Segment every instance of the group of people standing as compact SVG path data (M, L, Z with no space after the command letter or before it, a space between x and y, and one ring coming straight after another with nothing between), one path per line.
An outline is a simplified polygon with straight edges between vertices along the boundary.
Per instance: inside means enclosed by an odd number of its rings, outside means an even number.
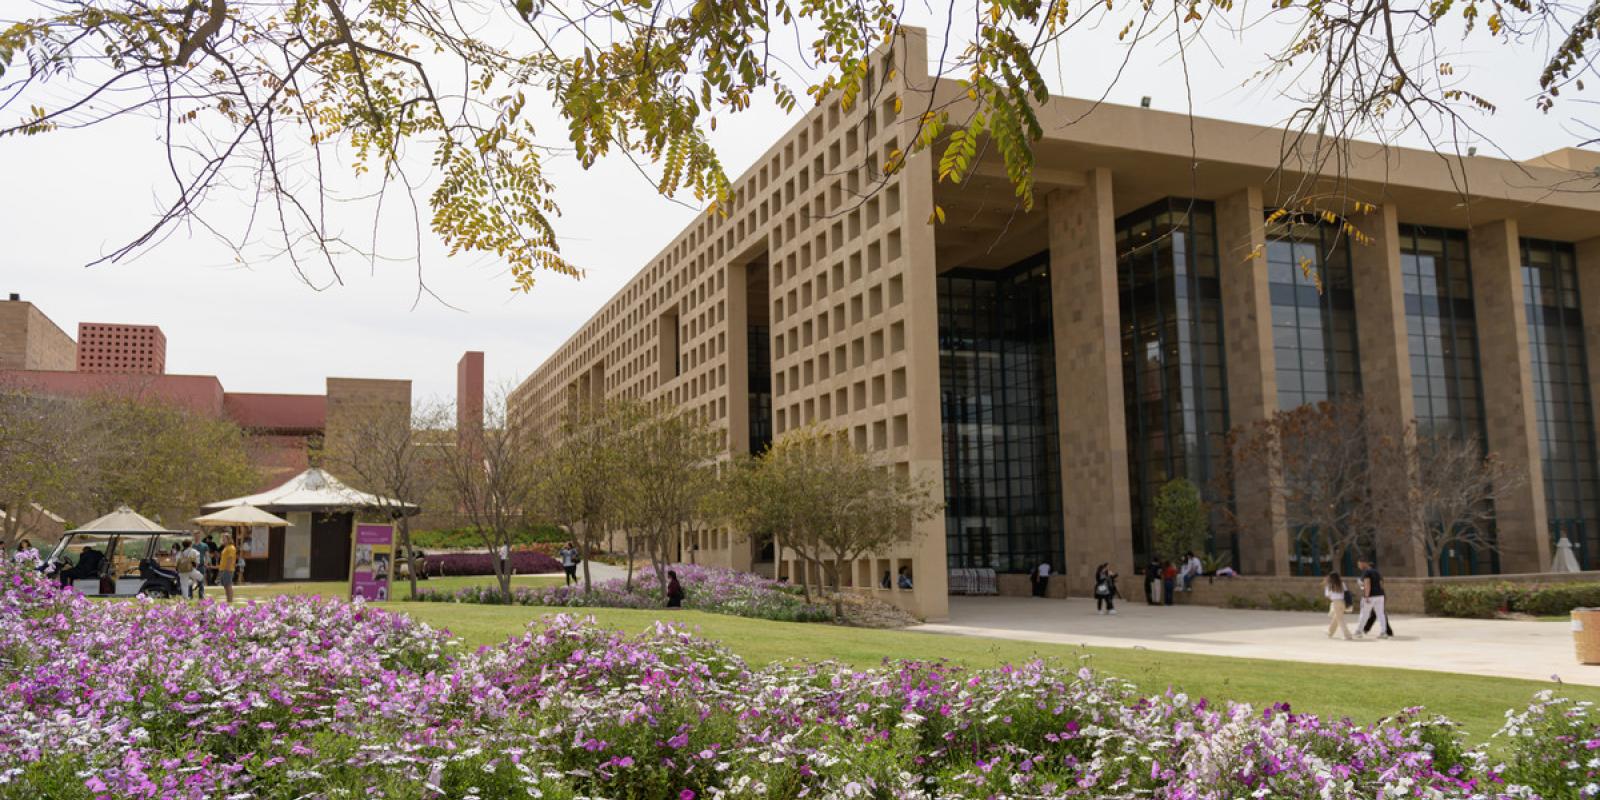
M234 587L236 580L242 579L246 560L236 545L232 534L223 534L220 545L209 533L203 539L197 538L187 543L174 543L172 551L174 570L178 576L180 594L187 599L204 599L207 584L220 585L224 590L227 603L234 600Z
M1191 592L1194 579L1204 574L1204 565L1193 551L1185 553L1178 563L1152 556L1144 568L1144 593L1148 605L1174 605L1177 591Z

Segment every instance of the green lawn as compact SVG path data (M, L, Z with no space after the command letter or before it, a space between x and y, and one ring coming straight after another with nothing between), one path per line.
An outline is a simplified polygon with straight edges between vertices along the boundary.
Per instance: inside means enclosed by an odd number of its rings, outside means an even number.
M947 659L978 668L1039 657L1073 664L1084 663L1135 683L1144 692L1158 693L1172 687L1198 697L1240 700L1259 704L1286 701L1298 710L1371 721L1417 704L1460 721L1474 738L1484 738L1500 727L1505 709L1523 706L1543 685L1527 681L1418 671L1176 654L1139 649L1073 647L977 638L755 620L683 610L584 609L604 625L632 631L643 629L658 619L676 620L697 627L702 635L719 640L753 664L802 659L834 659L858 666L876 665L885 658ZM452 632L468 646L495 644L521 631L529 622L560 609L499 606L394 602L383 605ZM1569 696L1600 702L1600 688L1567 687Z
M781 661L831 659L862 667L876 665L886 658L947 659L975 668L1042 658L1068 664L1085 664L1135 683L1141 691L1154 693L1173 688L1195 696L1257 703L1288 702L1296 709L1370 722L1416 704L1461 722L1476 740L1498 730L1506 709L1522 707L1544 684L1519 680L1407 670L1191 655L1130 648L1078 647L990 639L756 620L684 610L582 609L604 625L630 631L642 630L657 620L674 620L693 626L704 636L722 642L755 666ZM469 647L492 645L518 634L532 621L563 609L397 601L378 604L449 631ZM345 581L241 586L237 591L242 600L289 594L316 594L338 597L349 592ZM433 578L421 584L434 589L449 590L492 582L490 577ZM1562 690L1571 697L1600 702L1600 689L1575 686ZM515 577L517 585L560 584L561 575Z

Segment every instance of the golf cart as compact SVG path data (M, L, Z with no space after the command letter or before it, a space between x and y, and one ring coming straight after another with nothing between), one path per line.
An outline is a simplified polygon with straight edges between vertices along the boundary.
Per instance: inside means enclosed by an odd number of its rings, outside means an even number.
M43 569L66 586L70 585L86 596L129 597L142 594L153 597L170 597L179 595L178 575L171 562L175 544L186 545L190 538L188 533L168 530L124 506L115 512L64 534L45 561Z

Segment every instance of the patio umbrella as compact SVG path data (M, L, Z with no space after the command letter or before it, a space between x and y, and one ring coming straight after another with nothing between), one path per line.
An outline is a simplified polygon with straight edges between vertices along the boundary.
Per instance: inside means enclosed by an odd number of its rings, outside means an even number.
M137 513L124 504L112 512L67 532L75 534L125 534L162 533L181 534L181 531L174 531Z
M249 504L241 504L236 506L228 507L191 520L200 526L213 527L246 526L288 527L289 521Z

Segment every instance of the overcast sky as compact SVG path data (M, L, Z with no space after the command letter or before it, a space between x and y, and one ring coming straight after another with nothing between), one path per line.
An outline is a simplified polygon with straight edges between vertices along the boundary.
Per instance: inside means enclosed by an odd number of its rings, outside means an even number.
M115 125L0 142L0 292L19 292L73 335L82 321L156 324L167 334L169 373L217 374L229 391L321 393L326 376L409 378L419 399L454 395L454 365L464 350L485 350L490 385L519 382L693 218L695 210L659 197L630 164L611 160L585 173L567 158L549 164L564 215L557 222L565 256L588 271L582 282L546 274L529 294L517 294L503 267L487 257L446 258L432 241L424 242L424 275L439 298L416 302L417 264L345 265L341 283L319 291L307 285L285 259L256 259L241 265L206 233L180 231L135 261L85 268L85 264L144 228L167 193L158 128L147 120L126 120ZM1496 46L1479 37L1475 48L1452 59L1475 88L1501 106L1499 114L1482 121L1483 128L1516 158L1527 158L1575 142L1574 105L1541 116L1529 101L1542 60L1534 48ZM1279 122L1292 106L1266 87L1240 84L1260 66L1272 33L1258 31L1238 41L1216 39L1211 49L1190 49L1189 78L1197 114L1264 124ZM1070 41L1072 49L1046 61L1056 93L1097 97L1121 62L1114 30L1100 30ZM1132 105L1149 94L1156 109L1185 111L1183 64L1160 42L1135 58L1107 99ZM721 120L715 139L731 175L737 176L794 121L762 100L747 114ZM371 210L334 215L341 228L358 233L373 228ZM391 219L383 229L404 244L409 229Z

